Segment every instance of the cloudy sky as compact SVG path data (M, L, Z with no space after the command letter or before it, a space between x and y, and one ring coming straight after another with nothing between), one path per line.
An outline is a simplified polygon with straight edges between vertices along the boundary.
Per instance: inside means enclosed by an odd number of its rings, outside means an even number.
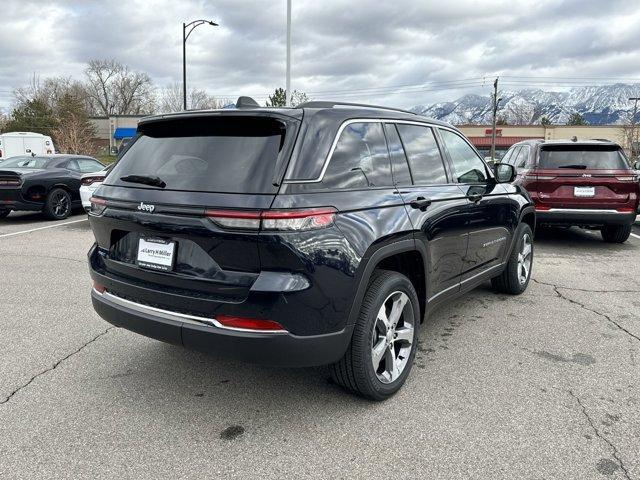
M640 80L640 5L638 0L392 0L293 0L293 51L292 88L308 92L312 98L370 102L403 107L451 99L468 92L488 93L494 76L499 74L505 88L537 87L555 89L576 85ZM212 95L234 98L241 94L252 95L262 103L274 88L285 85L286 0L99 0L44 1L2 0L2 27L0 31L0 109L10 109L13 89L27 83L34 73L40 76L72 76L81 80L86 61L96 58L114 58L134 69L147 71L159 88L181 80L181 22L202 18L215 20L221 27L200 26L189 39L187 51L189 85L207 90Z

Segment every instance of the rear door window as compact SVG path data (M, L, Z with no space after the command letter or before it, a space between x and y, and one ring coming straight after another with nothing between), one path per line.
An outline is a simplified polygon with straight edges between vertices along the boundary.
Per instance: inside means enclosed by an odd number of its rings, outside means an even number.
M388 186L392 185L390 161L382 125L380 122L359 122L349 124L343 129L328 164L322 183L322 188L333 189L349 189Z
M541 147L539 165L541 168L552 169L600 169L604 170L611 169L627 169L629 168L626 158L619 147L615 145L578 145L545 145Z
M441 153L431 128L424 126L405 124L398 124L397 126L409 163L415 185L443 184L447 184L447 177Z
M400 137L397 131L395 124L385 124L385 132L390 153L394 183L399 186L407 186L412 185L412 179L410 170Z
M158 188L136 183L122 182L122 177L131 175L156 176L166 183L165 190L194 191L232 193L275 193L277 189L274 180L277 162L285 140L286 125L277 119L269 117L222 116L185 118L139 125L139 137L129 147L117 163L107 179L108 184L121 186L141 188Z

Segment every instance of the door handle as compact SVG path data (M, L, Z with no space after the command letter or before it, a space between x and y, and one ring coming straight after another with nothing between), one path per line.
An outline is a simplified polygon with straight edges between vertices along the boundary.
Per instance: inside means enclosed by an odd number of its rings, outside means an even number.
M468 194L467 197L468 199L475 203L479 201L483 198L483 195L479 193Z
M427 207L431 205L432 201L431 200L421 196L419 197L418 197L414 200L410 202L410 206L415 209L420 209L421 211L425 211Z

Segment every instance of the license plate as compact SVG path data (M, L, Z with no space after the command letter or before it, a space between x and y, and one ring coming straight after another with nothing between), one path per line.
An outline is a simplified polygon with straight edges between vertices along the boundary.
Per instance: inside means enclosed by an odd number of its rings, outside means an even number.
M595 196L595 187L574 187L574 196L577 197L591 197Z
M139 267L161 271L169 271L173 269L176 242L158 238L140 238L139 240L137 259L136 263Z

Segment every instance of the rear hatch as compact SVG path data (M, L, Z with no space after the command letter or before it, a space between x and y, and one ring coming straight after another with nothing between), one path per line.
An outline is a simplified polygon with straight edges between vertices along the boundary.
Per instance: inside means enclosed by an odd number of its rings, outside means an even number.
M623 211L635 208L637 203L637 178L631 169L620 147L614 144L581 144L552 144L542 145L539 153L538 166L534 173L536 185L538 208L573 208L596 209L615 209Z
M96 192L90 219L99 248L99 267L107 275L147 289L222 301L240 302L245 298L260 269L256 229L251 229L252 217L243 213L269 209L274 199L294 142L299 121L283 115L238 114L181 115L145 122L138 127L138 135ZM232 223L235 229L224 228Z

